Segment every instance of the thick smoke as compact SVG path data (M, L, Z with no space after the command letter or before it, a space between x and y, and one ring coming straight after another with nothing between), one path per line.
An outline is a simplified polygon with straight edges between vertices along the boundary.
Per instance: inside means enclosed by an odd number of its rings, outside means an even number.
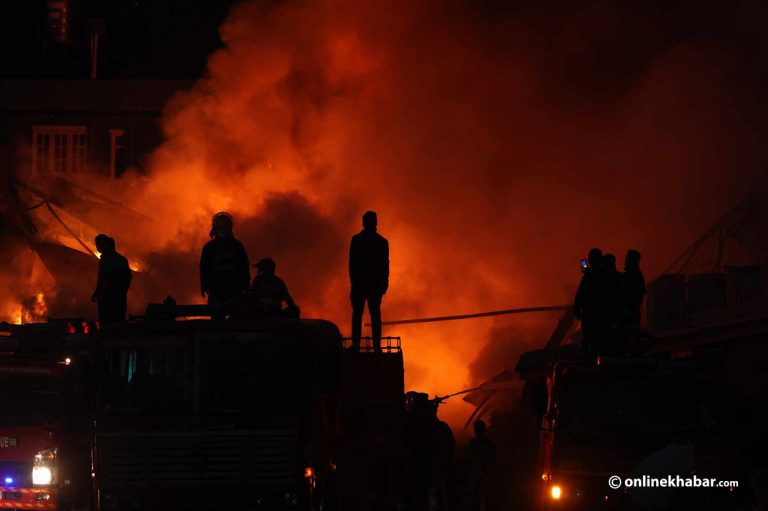
M349 237L359 229L360 215L369 208L379 212L380 230L391 242L392 282L382 308L387 319L569 303L579 278L578 262L592 245L617 254L620 261L626 248L640 249L646 274L651 277L743 194L765 153L766 103L758 101L763 87L765 7L675 2L671 7L646 3L439 2L326 0L311 2L248 1L235 7L220 31L226 47L210 56L208 76L169 105L164 124L167 141L153 156L149 176L131 181L132 208L151 219L118 233L125 248L149 268L150 290L133 292L134 302L171 294L181 300L199 300L196 262L214 212L230 210L252 260L271 255L305 314L333 319L349 334L346 261ZM543 345L558 316L471 321L384 329L386 334L404 336L407 387L435 393L458 391L512 365L521 350ZM444 412L453 424L464 423L468 405L451 401Z
M720 7L679 5L673 9L593 3L583 6L493 2L327 2L246 2L236 7L220 31L226 47L210 57L208 76L169 107L165 123L168 142L155 154L151 172L134 207L161 219L150 240L152 271L174 275L173 292L196 296L196 261L212 212L230 210L252 259L271 255L306 313L333 319L348 333L346 249L364 210L375 209L392 248L392 284L383 304L386 318L449 314L522 306L569 303L578 278L578 261L593 244L622 256L627 247L640 248L650 277L744 192L750 176L757 174L764 151L765 111L755 103L759 81L743 48L762 37L749 15ZM541 346L557 318L545 315L539 318L438 324L385 329L385 334L404 335L408 386L433 393L453 392L512 365L522 348ZM445 410L455 423L465 416L464 404L454 403ZM705 20L723 20L732 24L710 31Z

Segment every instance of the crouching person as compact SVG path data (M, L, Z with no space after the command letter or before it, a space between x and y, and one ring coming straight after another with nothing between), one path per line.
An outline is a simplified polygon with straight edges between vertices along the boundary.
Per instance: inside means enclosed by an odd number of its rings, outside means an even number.
M289 293L285 282L275 275L276 264L272 258L264 258L254 265L257 269L257 273L252 282L248 300L253 304L258 315L265 317L276 317L299 318L300 310ZM283 309L283 301L287 306Z

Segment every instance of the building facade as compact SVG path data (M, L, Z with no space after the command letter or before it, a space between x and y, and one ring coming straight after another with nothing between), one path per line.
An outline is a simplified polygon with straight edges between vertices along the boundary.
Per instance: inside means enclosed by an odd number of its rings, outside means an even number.
M8 189L9 181L22 172L29 170L35 175L53 174L62 177L75 174L90 173L117 178L130 168L142 171L149 155L162 141L161 119L164 106L178 92L192 86L192 81L178 80L124 79L120 80L0 80L0 169L3 175L4 192Z

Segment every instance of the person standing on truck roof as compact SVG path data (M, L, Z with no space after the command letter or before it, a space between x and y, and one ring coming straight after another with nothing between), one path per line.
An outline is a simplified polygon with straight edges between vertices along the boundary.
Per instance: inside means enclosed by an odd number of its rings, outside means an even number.
M595 351L598 356L605 355L622 355L624 351L617 340L616 332L621 308L620 304L621 294L621 276L616 267L616 258L614 254L606 253L603 257L601 263L601 269L598 280L599 284L600 333Z
M115 240L105 234L99 234L94 238L96 248L100 255L96 288L91 298L93 302L97 303L98 311L98 320L101 325L124 321L127 310L127 294L132 278L131 271L127 259L116 251Z
M646 284L643 273L640 269L640 262L641 256L640 252L634 249L629 249L626 254L624 266L624 272L622 280L621 313L622 322L628 326L634 328L639 329L641 316L640 309L646 293Z
M249 261L245 250L241 242L236 239L233 234L233 219L228 213L220 212L212 217L212 227L209 235L212 239L205 244L202 250L200 261L200 271L201 295L208 298L208 304L221 304L243 293L249 288L250 278Z
M622 332L623 341L627 348L629 353L636 351L636 345L640 330L641 314L640 310L646 294L646 284L643 273L640 269L640 252L634 249L629 249L625 258L624 271L621 282L621 290L619 326Z
M377 214L373 211L367 211L362 218L363 230L352 237L349 254L349 273L351 285L350 298L353 310L352 317L352 350L359 350L361 339L363 311L366 301L371 320L374 350L380 351L380 346L382 329L381 314L381 301L388 288L389 282L389 247L388 242L384 237L377 233Z
M600 287L600 272L603 254L599 248L592 248L588 255L588 266L583 275L574 300L574 316L581 321L582 338L582 348L587 358L592 358L595 352L596 344L599 344L601 317L604 315L601 310Z
M606 307L608 308L607 313L612 319L617 319L619 314L620 286L620 282L622 275L617 269L616 262L616 255L609 253L603 255L601 263L601 268L603 276L603 293L602 299Z
M257 269L257 273L252 282L250 291L251 295L251 300L255 302L258 312L265 316L274 317L282 316L291 317L299 317L299 310L290 294L284 281L275 275L276 264L272 258L263 258L254 265ZM282 305L284 301L287 307L284 311Z

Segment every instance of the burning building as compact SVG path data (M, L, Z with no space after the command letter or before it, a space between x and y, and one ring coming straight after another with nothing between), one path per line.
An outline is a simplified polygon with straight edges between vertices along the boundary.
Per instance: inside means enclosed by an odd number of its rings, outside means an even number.
M129 170L118 180L123 190L114 201L145 218L127 222L115 211L103 225L151 274L152 287L132 290L132 305L173 295L180 301L198 299L196 264L212 213L227 209L235 216L235 231L254 259L271 256L306 314L326 317L346 326L349 314L346 251L364 210L377 210L381 229L392 245L392 286L382 305L387 318L437 315L569 302L578 280L578 262L592 245L621 254L631 246L643 252L644 271L653 276L727 205L737 201L765 153L762 61L764 57L763 6L734 8L689 2L650 6L586 4L580 6L493 2L348 2L331 0L308 3L250 1L234 6L219 31L224 48L210 54L204 78L167 104L161 125L164 141L146 162L143 174ZM540 345L554 318L530 318L402 328L409 386L441 394L462 388L510 366L525 346ZM446 413L462 423L470 407L449 402ZM66 138L79 147L79 132ZM172 55L186 55L174 42Z

